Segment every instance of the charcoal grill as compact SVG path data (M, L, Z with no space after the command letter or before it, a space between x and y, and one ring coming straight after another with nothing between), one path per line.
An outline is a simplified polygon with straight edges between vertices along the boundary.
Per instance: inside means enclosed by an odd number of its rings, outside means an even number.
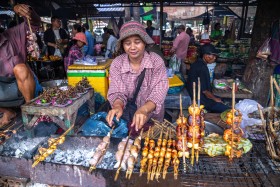
M173 180L173 167L169 168L166 180L151 181L147 184L146 174L139 178L139 160L135 167L131 180L125 179L125 171L121 171L118 181L114 181L116 170L112 168L116 162L114 155L117 150L117 145L122 139L112 138L108 151L111 155L104 158L102 162L98 165L96 170L90 175L88 171L89 167L83 162L74 163L72 164L60 162L54 162L53 158L55 154L48 160L39 164L34 168L31 167L33 160L24 158L16 158L12 156L6 156L0 155L0 176L4 176L28 178L33 182L56 185L77 186L154 186L158 185L163 186L237 186L235 187L252 186L279 186L280 182L280 164L270 159L265 148L265 142L262 140L252 140L253 145L253 149L239 159L234 159L231 163L226 156L220 156L212 158L201 153L198 165L191 166L187 159L187 171L183 174L183 165L181 159L180 171L178 180ZM59 146L57 151L68 153L75 150L81 150L94 151L97 146L102 140L100 137L90 137L68 136L63 144ZM44 142L36 146L44 146ZM37 153L35 150L33 156Z

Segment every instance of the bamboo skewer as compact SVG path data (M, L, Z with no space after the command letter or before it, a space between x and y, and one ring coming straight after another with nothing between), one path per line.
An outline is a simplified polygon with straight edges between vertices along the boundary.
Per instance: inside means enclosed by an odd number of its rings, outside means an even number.
M121 167L122 161L124 157L125 152L128 144L131 133L131 131L130 131L126 141L126 143L124 147L123 153L120 160L120 163L116 172L114 180L115 182L118 178L118 177Z
M271 95L270 106L273 107L274 107L274 96L273 83L273 78L271 75L270 80L270 89Z
M198 107L200 107L200 96L201 88L200 77L198 77Z
M195 108L196 104L196 96L195 98L196 92L196 85L194 81L193 83L193 96L194 94L193 99L193 112L192 117L193 117L192 121L193 125L192 123L193 128L191 129L193 129L192 136L192 149L191 162L192 166L194 163L194 145L195 141L194 143L195 135L195 129L194 127L196 124Z
M126 174L126 178L130 180L131 178L131 177L133 170L131 172L127 173ZM143 128L142 128L139 136L137 137L140 137L140 141L141 141L143 134ZM138 161L135 161L134 166L135 164L135 163ZM140 151L140 150L139 149L139 151ZM139 152L138 153L139 155Z
M34 37L33 33L30 22L29 18L27 18L28 25L30 32L31 36ZM37 59L38 58L37 53L37 49L35 46L34 49ZM35 41L34 42L35 44Z
M98 163L95 165L90 166L89 170L89 174L90 173L94 170L96 169L96 165L103 159L104 156L107 151L108 148L110 144L110 142L106 145L105 150L102 151L102 155L101 155L96 163ZM110 134L110 138L111 137L113 130L115 126L113 126L109 133Z
M276 78L273 78L273 82L275 87L279 94L280 94L280 88L278 84L275 79Z
M231 148L230 157L229 157L231 162L231 159L232 161L234 155L233 154L233 141L234 133L233 129L234 125L235 109L235 83L233 83L232 88L232 113L233 119L232 117L233 121L232 119L231 133L232 137L231 135L231 140L230 144Z
M55 138L57 139L48 146L50 147L46 149L46 151L43 151L45 152L39 154L39 155L37 156L42 157L42 155L48 154L47 155L44 159L39 159L39 158L35 160L33 164L32 163L32 168L34 167L40 162L44 160L45 160L45 158L51 154L47 153L47 149L48 151L54 144L55 146L60 144L57 142L63 137L65 137L70 131L71 130L73 129L74 125L74 124L68 128L64 133L57 138Z

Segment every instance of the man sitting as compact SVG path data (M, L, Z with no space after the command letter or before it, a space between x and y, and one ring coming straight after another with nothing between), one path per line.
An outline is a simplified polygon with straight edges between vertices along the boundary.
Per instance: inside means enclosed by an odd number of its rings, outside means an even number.
M22 94L26 102L28 102L34 98L35 88L36 82L35 84L34 76L28 65L26 64L27 60L27 32L29 29L27 20L29 18L32 29L35 30L39 28L40 21L40 17L36 13L30 6L23 4L19 4L14 7L15 14L16 13L19 15L24 17L24 22L18 25L11 28L0 34L0 78L15 77L19 90ZM5 108L8 106L1 105L1 101L4 101L8 96L0 95L0 113L4 113L0 121L0 127L9 123L16 115L15 111L10 108Z
M188 75L187 85L187 89L192 98L193 98L193 90L192 86L194 81L196 84L196 92L198 89L198 78L200 78L201 86L201 91L200 96L201 100L201 104L203 104L208 111L217 113L221 113L226 110L230 108L229 107L223 104L222 100L214 95L213 96L210 80L210 76L209 71L207 65L212 63L215 62L217 54L217 50L215 48L212 44L206 44L201 47L201 49L202 57L192 64Z

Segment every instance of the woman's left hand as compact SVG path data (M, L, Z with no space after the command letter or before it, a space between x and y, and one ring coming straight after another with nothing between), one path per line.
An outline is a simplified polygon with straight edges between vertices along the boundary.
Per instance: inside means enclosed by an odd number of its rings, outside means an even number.
M135 112L131 126L133 126L131 127L135 126L135 130L137 131L141 129L142 129L142 128L147 121L148 117L148 113L146 109L143 107L140 108Z

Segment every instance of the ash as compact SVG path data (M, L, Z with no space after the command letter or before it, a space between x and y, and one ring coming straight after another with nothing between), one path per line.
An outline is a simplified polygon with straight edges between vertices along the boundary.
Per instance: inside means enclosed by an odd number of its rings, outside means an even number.
M20 132L14 135L10 138L2 145L0 145L0 155L5 156L10 156L18 158L32 158L33 153L39 144L46 140L46 137L42 137L28 138L27 133L23 131L24 132Z
M76 149L74 150L61 150L57 149L53 154L46 158L45 162L56 163L60 164L79 165L87 167L90 167L89 162L89 161L94 153L95 149L95 148L91 150ZM107 151L103 158L102 162L97 166L97 168L108 169L113 169L114 164L115 160L114 155L113 153Z

